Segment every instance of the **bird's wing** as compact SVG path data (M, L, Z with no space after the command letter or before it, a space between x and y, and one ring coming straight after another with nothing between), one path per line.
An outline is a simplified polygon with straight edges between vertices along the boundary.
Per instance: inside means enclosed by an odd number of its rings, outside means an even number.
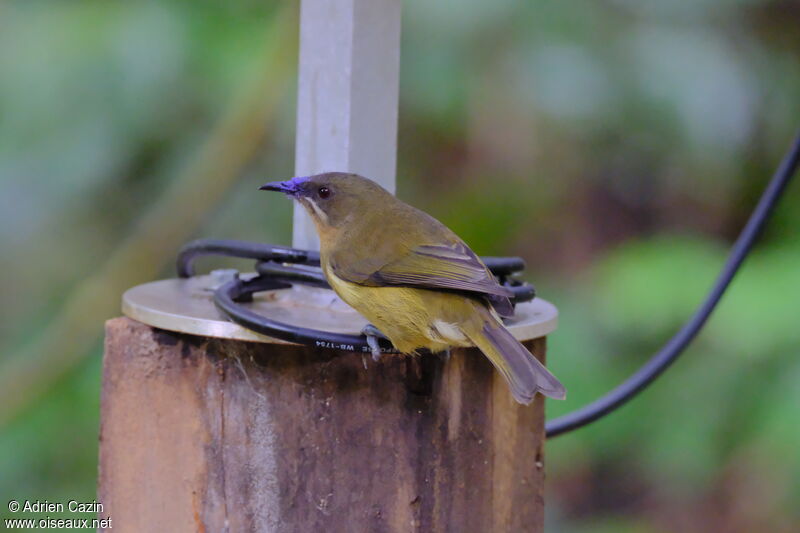
M400 256L380 265L370 260L360 262L346 261L338 261L335 254L331 257L330 266L337 277L358 284L372 286L416 286L422 288L455 290L478 293L488 296L494 306L497 299L499 307L504 307L499 300L508 300L513 294L510 290L500 285L482 261L461 241L448 245L421 245ZM501 315L506 314L498 308Z

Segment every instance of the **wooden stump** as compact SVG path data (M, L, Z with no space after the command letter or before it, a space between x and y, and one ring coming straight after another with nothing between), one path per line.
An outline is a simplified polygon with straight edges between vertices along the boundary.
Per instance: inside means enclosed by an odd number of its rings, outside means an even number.
M125 317L107 322L101 412L99 497L115 531L288 532L538 532L543 530L543 401L540 395L528 408L515 404L504 382L480 353L472 349L455 350L447 363L436 357L388 356L364 370L361 355L298 346L212 339L155 329ZM541 358L545 354L545 338L526 343Z

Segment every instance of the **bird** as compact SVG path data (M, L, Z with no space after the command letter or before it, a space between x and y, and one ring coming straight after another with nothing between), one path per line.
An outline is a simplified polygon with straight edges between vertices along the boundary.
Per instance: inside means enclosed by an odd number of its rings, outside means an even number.
M339 297L366 318L371 323L362 330L372 348L374 358L380 354L376 337L386 338L402 353L417 354L424 349L432 353L449 352L451 347L476 346L491 362L508 384L513 397L519 404L530 404L537 393L556 399L565 399L567 390L504 326L502 318L513 315L510 290L501 285L479 257L452 231L430 215L402 201L375 182L358 174L343 172L326 172L263 184L259 189L284 193L304 207L314 224L320 240L320 266L329 284Z

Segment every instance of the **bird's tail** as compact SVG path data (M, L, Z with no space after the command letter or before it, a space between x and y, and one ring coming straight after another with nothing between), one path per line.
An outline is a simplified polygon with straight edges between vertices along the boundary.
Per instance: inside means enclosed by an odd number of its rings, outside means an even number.
M465 328L464 332L469 338L489 359L509 384L514 399L521 404L530 404L537 392L554 399L566 399L566 390L559 380L554 376L486 309L480 309L482 321L469 328Z

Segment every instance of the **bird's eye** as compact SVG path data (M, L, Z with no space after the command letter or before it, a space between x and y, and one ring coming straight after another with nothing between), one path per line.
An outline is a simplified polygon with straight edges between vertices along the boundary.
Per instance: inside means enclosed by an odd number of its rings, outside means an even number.
M324 186L320 187L319 186L318 193L320 198L324 199L328 198L331 194L331 192L329 188Z

